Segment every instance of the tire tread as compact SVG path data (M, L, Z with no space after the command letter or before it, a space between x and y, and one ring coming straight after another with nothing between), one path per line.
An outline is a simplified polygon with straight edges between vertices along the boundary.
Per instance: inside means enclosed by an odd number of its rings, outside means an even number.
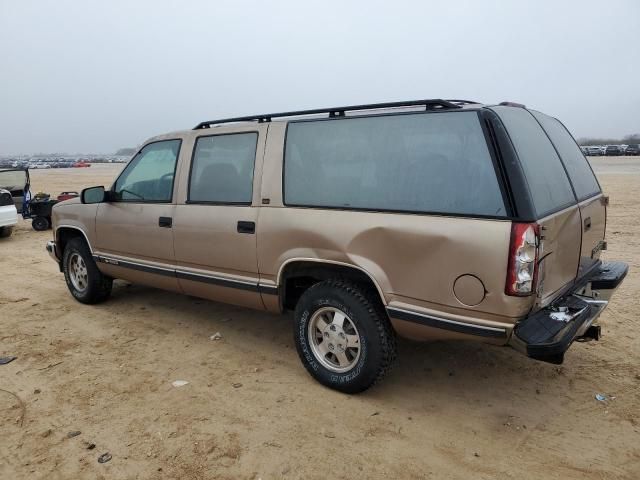
M381 360L371 381L340 390L349 393L357 393L368 389L379 383L392 369L397 357L396 337L383 305L378 296L378 292L365 285L358 284L348 280L337 278L318 282L305 291L296 307L296 318L300 317L301 313L300 308L305 303L302 298L315 296L317 291L326 287L345 293L356 302L367 312L375 327L381 350ZM313 367L303 360L303 364L307 370L315 378L319 378L314 374ZM334 388L335 386L318 380L328 386Z
M113 279L106 276L100 272L86 243L82 238L77 237L70 240L65 247L63 255L63 268L66 282L74 298L82 303L89 304L96 304L105 301L111 294ZM68 270L68 258L74 250L78 251L84 259L89 273L89 284L87 294L83 297L76 295L70 282Z

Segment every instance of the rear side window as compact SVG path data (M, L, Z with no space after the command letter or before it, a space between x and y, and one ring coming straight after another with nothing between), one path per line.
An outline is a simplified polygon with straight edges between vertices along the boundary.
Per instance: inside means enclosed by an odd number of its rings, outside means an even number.
M597 194L601 192L600 187L592 170L586 159L578 146L563 124L556 119L535 111L530 111L542 126L556 148L565 166L579 201Z
M258 134L255 132L209 136L197 138L195 146L191 169L188 202L195 203L250 204L252 199L252 191L254 167Z
M576 203L570 183L563 166L552 144L538 122L527 110L520 108L498 106L492 108L500 117L513 143L524 172L532 197L536 214L541 217Z
M284 201L289 205L384 211L397 211L473 215L506 216L505 207L494 168L476 112L456 112L452 113L426 113L348 118L329 120L290 122L288 126L286 140L284 172Z

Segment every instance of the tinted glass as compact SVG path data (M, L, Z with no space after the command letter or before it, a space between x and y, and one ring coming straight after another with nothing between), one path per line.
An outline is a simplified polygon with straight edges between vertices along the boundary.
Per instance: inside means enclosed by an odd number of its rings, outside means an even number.
M191 173L189 191L189 202L232 203L251 204L254 166L258 134L253 132L247 133L199 137L196 142Z
M459 112L455 113L430 113L294 122L289 124L286 138L284 191L286 203L291 205L318 206L360 209L504 216L506 212L494 168L476 112Z
M99 186L97 187L93 187L85 189L82 193L82 197L83 203L89 204L98 203L102 202L104 200L105 192L104 187Z
M586 159L572 137L564 126L556 119L543 114L539 112L532 111L533 114L540 123L546 132L559 153L568 173L577 195L580 200L594 195L600 192L600 188L591 168Z
M12 191L15 190L23 190L27 182L27 178L25 170L6 170L4 171L0 171L0 188Z
M503 122L514 145L524 172L533 200L536 213L540 217L575 203L575 198L565 171L559 157L549 139L537 121L526 109L502 106L492 107L500 117Z
M181 140L170 140L152 143L146 146L132 159L116 182L114 189L117 199L123 201L148 202L170 202L172 197L175 168Z

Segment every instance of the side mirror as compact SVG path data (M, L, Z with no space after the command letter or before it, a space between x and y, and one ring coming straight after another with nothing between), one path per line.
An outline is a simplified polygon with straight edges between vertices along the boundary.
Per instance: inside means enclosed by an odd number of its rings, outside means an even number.
M84 204L94 204L103 202L105 199L105 190L103 186L98 186L87 188L82 190L81 195L81 202Z

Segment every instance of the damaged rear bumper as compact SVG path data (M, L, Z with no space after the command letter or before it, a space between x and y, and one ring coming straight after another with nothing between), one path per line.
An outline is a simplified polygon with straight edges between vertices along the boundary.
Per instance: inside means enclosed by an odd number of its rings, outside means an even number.
M600 328L595 323L608 304L610 298L626 276L629 266L622 262L603 262L589 277L585 279L573 290L557 300L550 306L536 312L520 321L515 327L509 343L514 348L532 358L550 363L559 364L563 362L565 353L574 341L586 339L600 339Z

